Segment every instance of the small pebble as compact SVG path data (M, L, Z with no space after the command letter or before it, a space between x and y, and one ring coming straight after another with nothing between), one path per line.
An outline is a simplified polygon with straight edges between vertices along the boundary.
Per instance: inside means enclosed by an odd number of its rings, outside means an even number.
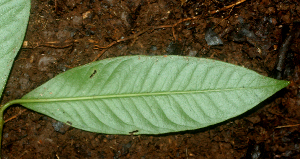
M52 125L55 131L62 133L65 133L65 131L61 129L64 127L64 123L63 123L59 121L57 122L52 123Z
M213 28L208 28L208 29L205 34L205 39L208 45L211 46L219 45L223 45L223 43L219 36L211 29Z
M75 16L72 18L72 22L74 26L78 26L82 25L83 21L83 17L79 16Z
M4 138L8 138L9 137L9 133L4 133L3 136Z
M190 50L188 54L188 56L195 57L197 55L197 51L193 50Z
M55 61L57 60L53 57L44 56L41 58L40 59L38 63L38 69L41 71L47 71L50 64L57 62Z

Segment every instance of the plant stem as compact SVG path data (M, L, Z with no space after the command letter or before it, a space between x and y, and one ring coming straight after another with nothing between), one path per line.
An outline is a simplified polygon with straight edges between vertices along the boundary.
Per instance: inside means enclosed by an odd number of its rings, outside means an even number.
M16 100L12 100L14 101L11 101L0 107L0 159L2 158L2 153L1 153L2 151L2 147L1 149L2 145L2 133L4 124L4 120L3 118L4 112L6 109L7 108L12 105L18 103L18 101Z

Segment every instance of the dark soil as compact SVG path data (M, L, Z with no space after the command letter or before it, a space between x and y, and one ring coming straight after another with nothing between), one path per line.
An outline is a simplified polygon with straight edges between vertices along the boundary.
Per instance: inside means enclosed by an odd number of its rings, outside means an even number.
M277 0L248 0L234 7L215 13L209 11L214 11L235 3L237 1L209 0L194 1L176 0L125 0L121 1L107 0L102 1L94 0L33 0L28 28L24 44L15 62L3 96L2 104L21 97L58 74L77 66L92 62L102 50L98 48L107 45L117 40L130 37L151 26L173 25L183 19L198 16L195 19L179 23L174 29L168 27L150 30L133 38L116 44L108 48L98 60L110 57L129 55L167 55L171 54L211 58L239 65L256 71L261 74L291 81L291 85L284 89L255 108L239 117L208 128L185 132L154 136L135 136L109 135L87 132L67 126L53 119L16 105L8 109L5 114L5 120L17 114L16 118L5 123L3 132L2 153L4 159L11 158L111 158L216 158L224 159L231 158L257 159L262 158L300 158L300 134L299 130L300 110L300 80L299 76L300 72L300 40L297 35L300 7L298 2L290 0L281 1ZM209 30L220 35L223 45L208 46L204 34ZM283 65L276 70L278 57L283 43L291 36L291 44L287 46L287 51L279 63Z

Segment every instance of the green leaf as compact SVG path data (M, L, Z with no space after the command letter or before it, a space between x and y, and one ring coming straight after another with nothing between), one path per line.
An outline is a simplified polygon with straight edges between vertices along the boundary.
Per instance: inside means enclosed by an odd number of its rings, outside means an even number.
M28 21L30 12L30 0L1 0L0 3L0 77L0 99L2 94L2 93L9 75L14 59L18 52L22 43L25 34Z
M95 132L110 134L128 134L137 130L139 134L156 134L196 129L204 127L218 123L241 114L250 109L270 96L279 90L287 86L290 82L277 80L260 75L252 71L242 67L218 61L191 57L171 56L128 56L103 60L72 69L59 75L31 92L23 97L21 104L28 108L49 116L80 129ZM38 99L37 101L31 99Z

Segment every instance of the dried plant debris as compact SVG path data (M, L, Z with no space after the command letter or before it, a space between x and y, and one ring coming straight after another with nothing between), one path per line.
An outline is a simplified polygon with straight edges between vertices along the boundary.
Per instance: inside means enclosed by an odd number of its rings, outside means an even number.
M269 17L265 17L257 23L252 24L248 23L246 23L242 17L238 17L239 23L236 29L230 34L229 39L236 42L247 42L253 46L254 46L247 54L252 58L259 57L261 58L266 56L267 55L267 51L272 45L272 43L270 39L271 33L274 29L276 22L273 18Z

